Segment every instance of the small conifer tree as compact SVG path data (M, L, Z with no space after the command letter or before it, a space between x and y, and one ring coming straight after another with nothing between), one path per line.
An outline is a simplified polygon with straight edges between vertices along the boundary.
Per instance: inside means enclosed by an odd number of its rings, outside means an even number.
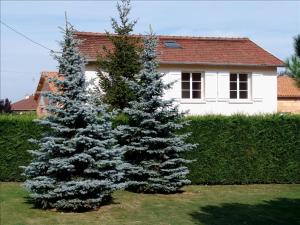
M300 87L300 35L297 35L294 39L294 52L296 53L286 60L286 73L294 78L297 82L299 87Z
M61 55L55 56L59 64L59 78L51 80L57 88L57 92L44 94L49 100L49 105L47 108L48 116L38 121L39 123L50 127L50 131L41 139L34 142L39 146L38 150L29 151L33 154L33 160L25 169L24 173L27 178L25 186L31 193L35 205L41 208L55 208L59 210L76 211L87 210L96 208L110 200L112 191L119 188L123 185L120 181L122 179L121 158L121 149L116 145L116 141L112 134L111 114L107 112L105 105L94 106L90 100L84 75L84 70L85 60L80 54L78 49L79 41L74 38L74 29L71 25L67 23L64 33L64 39L61 43L62 51Z
M121 4L117 3L117 7L119 15L119 21L113 18L112 19L112 27L114 31L114 35L107 32L107 37L113 46L113 49L108 49L104 47L104 53L98 56L98 70L99 82L103 95L102 100L115 109L122 109L128 105L128 102L135 99L135 94L129 87L126 81L129 80L133 81L136 74L140 71L141 67L140 57L141 47L139 43L139 38L134 38L131 34L136 23L136 21L130 21L128 17L130 12L130 0L121 0Z
M188 169L185 164L191 161L182 158L180 154L192 149L195 146L184 142L188 134L180 135L175 132L179 130L187 123L183 121L183 115L174 104L174 100L163 100L163 93L173 85L171 84L164 84L161 78L165 75L158 72L158 62L156 58L156 51L157 41L154 34L150 31L150 35L146 36L144 41L143 64L143 68L137 76L137 82L130 82L132 88L137 95L137 100L130 102L130 107L124 109L124 113L128 116L128 125L119 126L119 138L120 142L125 148L124 161L130 165L126 171L125 175L128 181L128 189L137 192L162 193L170 193L178 191L182 186L191 183L186 177L188 173Z

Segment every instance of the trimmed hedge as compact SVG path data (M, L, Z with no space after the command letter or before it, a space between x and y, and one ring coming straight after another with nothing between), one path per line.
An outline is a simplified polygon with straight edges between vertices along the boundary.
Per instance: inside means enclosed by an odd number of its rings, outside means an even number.
M189 165L190 171L189 177L194 184L238 184L261 183L300 183L300 115L277 115L255 116L247 116L237 115L235 116L216 116L190 117L191 122L189 127L185 131L193 132L189 141L199 144L198 148L187 154L186 158L198 160Z
M33 144L27 141L31 138L36 138L40 137L43 130L43 128L32 121L36 118L34 114L15 115L17 114L1 114L0 117L0 181L21 181L24 179L21 175L22 170L18 167L26 165L31 161L31 157L27 150L34 148Z
M194 184L236 184L259 183L300 183L300 116L294 115L282 115L248 116L237 115L235 116L207 116L189 117L190 126L183 130L192 133L189 142L200 144L196 149L186 154L185 157L191 159L197 160L189 165L190 171L189 177ZM22 181L23 177L20 175L22 171L18 166L27 165L30 161L30 156L27 150L35 148L28 141L29 138L39 138L45 129L32 122L35 117L34 115L0 115L0 181ZM120 116L115 123L126 123L124 116Z

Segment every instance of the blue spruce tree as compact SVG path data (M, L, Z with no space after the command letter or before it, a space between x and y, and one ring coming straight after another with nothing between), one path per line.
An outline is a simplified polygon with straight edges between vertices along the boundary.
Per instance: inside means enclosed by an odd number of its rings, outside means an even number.
M123 176L122 172L121 149L116 144L116 140L113 135L112 124L111 125L112 116L104 105L96 106L90 100L84 75L85 60L80 54L78 49L79 41L74 38L74 30L72 26L67 23L64 33L64 39L61 43L62 51L61 55L55 56L59 64L59 70L60 74L58 79L51 79L57 88L57 92L53 93L45 93L50 102L47 108L48 116L38 121L41 124L50 127L50 132L39 140L34 141L39 145L38 150L30 151L33 156L33 161L25 168L24 173L27 178L24 186L31 192L31 196L38 207L43 208L55 208L59 210L76 211L87 210L96 208L110 200L112 191L123 186L120 181Z
M128 181L128 189L137 192L160 193L170 193L178 191L182 186L191 183L186 177L189 171L186 165L189 161L181 157L181 153L185 152L192 149L194 145L186 143L185 139L188 135L180 135L176 132L187 124L183 120L184 114L180 113L178 109L174 104L174 100L165 100L162 98L165 91L170 88L173 84L164 84L161 78L165 75L158 72L158 62L156 58L156 51L157 41L155 36L151 31L149 35L144 38L144 50L142 59L143 63L143 69L137 76L137 82L131 82L130 85L139 98L135 101L130 102L130 107L124 109L124 113L128 116L128 125L119 126L119 138L120 142L125 148L124 160L129 166L126 170L125 175Z

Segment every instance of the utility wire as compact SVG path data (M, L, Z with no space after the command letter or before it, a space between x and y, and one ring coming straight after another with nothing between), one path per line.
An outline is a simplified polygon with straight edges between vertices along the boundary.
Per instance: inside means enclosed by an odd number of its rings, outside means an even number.
M55 51L47 47L46 46L35 41L26 35L20 32L11 26L0 20L0 23L9 29L13 31L27 40L47 50L51 52L52 53L61 53L57 51ZM6 71L1 71L0 74L0 100L2 96L1 95L1 73ZM1 64L0 66L1 68ZM7 70L6 72L8 72Z
M13 31L18 34L24 38L37 45L51 52L57 52L49 48L44 45L37 42L33 40L24 34L18 31L14 28L12 27L0 20L0 23L7 27L9 29Z
M8 70L1 70L0 72L7 73L36 73L36 71L22 71Z

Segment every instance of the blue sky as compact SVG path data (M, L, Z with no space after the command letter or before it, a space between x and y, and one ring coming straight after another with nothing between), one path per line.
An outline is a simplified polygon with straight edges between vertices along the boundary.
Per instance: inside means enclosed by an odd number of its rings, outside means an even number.
M133 1L131 17L139 19L135 29L135 33L146 33L150 23L157 34L238 37L248 37L267 50L281 59L285 59L293 53L293 37L300 32L300 1L290 1L256 1L250 2L238 1ZM57 41L62 37L58 27L64 25L64 12L67 11L69 19L78 30L101 32L105 30L110 30L110 17L116 17L116 1L70 1L66 2L50 1L45 2L41 1L1 1L1 20L36 41L52 49L58 50ZM35 90L41 71L51 71L56 70L56 63L45 49L35 45L12 31L1 25L1 98L7 97L13 101L21 99L26 95L32 94Z

